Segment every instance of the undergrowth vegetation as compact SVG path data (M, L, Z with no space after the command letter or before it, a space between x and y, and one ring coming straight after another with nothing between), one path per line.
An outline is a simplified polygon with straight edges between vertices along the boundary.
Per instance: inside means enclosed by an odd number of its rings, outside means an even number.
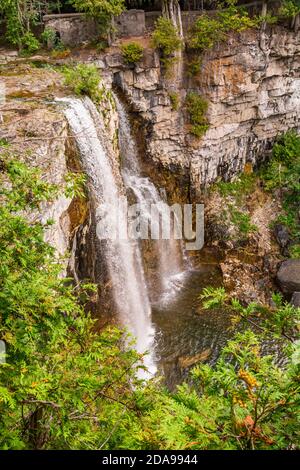
M44 233L50 221L42 225L38 216L42 202L54 200L62 189L43 180L38 170L29 168L22 161L21 156L12 151L7 141L2 140L0 151L1 166L0 245L1 264L0 271L0 339L6 346L5 362L0 361L0 448L5 449L268 449L295 449L299 447L298 425L299 413L299 318L300 310L284 302L278 294L273 296L273 307L253 303L246 306L234 299L222 288L205 288L201 296L204 308L222 307L234 313L234 327L241 322L252 327L237 334L223 349L215 365L199 364L191 371L189 382L181 384L173 393L166 391L156 378L145 383L137 377L138 367L143 368L141 357L128 346L124 332L112 327L96 332L95 323L84 306L96 286L82 283L74 286L72 280L61 278L62 267L51 246L44 241ZM262 344L266 337L279 341L286 358L284 365L279 366L274 355L263 353ZM84 181L80 176L72 185L73 175L66 177L66 194L84 197L83 187ZM240 182L230 186L229 192L235 192L242 186ZM25 217L28 212L37 214L37 218Z
M246 11L236 6L237 1L226 2L229 4L227 8L219 11L213 16L206 14L204 14L198 17L190 31L189 38L187 44L188 48L202 52L214 46L217 42L224 41L230 32L239 32L256 26L258 22L254 19L251 19Z
M278 216L278 221L286 225L297 242L300 243L300 220L299 216L300 198L300 136L294 131L290 131L279 137L273 148L272 157L268 163L261 170L260 175L263 181L266 190L272 192L276 191L282 200L283 212Z
M139 44L135 42L131 42L131 43L124 44L121 46L121 50L124 61L128 64L135 64L141 60L143 56L143 47Z
M75 66L67 66L62 69L62 71L65 77L65 84L71 88L75 94L80 95L86 95L90 97L94 102L99 104L103 97L104 92L104 88L101 84L101 80L99 71L95 65L88 65L82 63Z
M152 45L160 51L161 61L166 70L170 69L171 65L177 60L175 53L180 50L183 46L182 40L179 36L177 28L173 25L172 21L168 19L163 17L159 17L155 23L155 28L152 34Z
M189 92L186 97L185 103L187 111L188 112L191 126L190 127L190 133L194 135L199 138L203 136L210 126L206 117L206 113L208 109L208 103L206 99L195 92Z

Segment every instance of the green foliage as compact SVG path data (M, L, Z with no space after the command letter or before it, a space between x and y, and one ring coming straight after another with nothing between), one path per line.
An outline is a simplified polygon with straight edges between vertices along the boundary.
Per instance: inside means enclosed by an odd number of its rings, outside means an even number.
M205 14L199 17L196 21L190 33L190 36L188 42L188 47L203 52L204 50L212 48L216 42L224 39L224 35L220 28L220 24L218 20L209 16Z
M41 35L41 40L42 38L43 43L47 45L49 43L54 44L56 36L56 32L52 28L48 27L46 28L45 28Z
M188 66L188 75L193 77L199 74L201 70L202 62L202 60L200 56L189 61Z
M179 36L176 28L173 24L172 21L164 17L159 17L155 23L155 28L152 34L152 41L153 47L157 48L160 52L163 60L167 60L171 56L182 47L182 42Z
M253 232L257 230L257 228L253 223L252 225L250 215L246 213L239 210L234 206L233 205L229 205L229 210L231 218L232 223L235 225L238 230L240 236L246 235L246 236Z
M113 17L121 14L125 9L125 4L124 0L70 0L70 2L77 11L86 13L87 16L96 19L103 30L103 32L107 32L111 30L112 27L111 22Z
M215 308L223 305L227 298L228 297L224 288L220 287L216 288L210 286L203 289L202 293L199 297L203 302L203 308L207 309L211 308Z
M33 34L32 32L28 31L21 38L22 52L26 54L31 54L38 50L40 48L40 44L38 40Z
M283 203L283 208L285 212L277 219L281 222L287 225L293 235L298 239L300 235L299 208L300 202L300 183L299 179L300 169L300 136L294 131L290 131L278 138L273 148L271 160L261 169L261 177L267 191L272 191L276 190L280 191Z
M143 47L139 44L135 42L130 42L132 43L123 44L121 48L122 55L125 62L125 63L130 64L135 64L141 60L143 56Z
M264 24L273 25L277 23L278 21L278 17L273 15L269 13L268 13L264 16L258 15L260 16L256 17L256 22L257 26Z
M300 1L298 0L283 0L279 12L280 15L286 18L292 18L296 16L296 15L300 13Z
M88 95L95 103L100 103L103 97L104 90L101 86L101 80L99 72L96 66L94 65L79 64L74 67L66 67L62 70L65 77L65 84L73 90L75 94L80 95Z
M171 104L172 110L177 111L179 108L180 103L180 99L178 93L171 91L169 92L169 96Z
M26 0L1 0L0 7L0 11L3 15L6 23L6 38L11 44L16 45L22 50L29 54L39 49L39 43L31 31L32 27L38 24L40 17L40 13L47 2L42 0L33 0L29 2Z
M300 259L300 244L298 243L297 243L293 245L289 248L289 253L291 258L298 259Z
M253 173L247 174L249 173L241 173L235 180L227 182L223 181L219 181L219 182L215 184L214 189L217 189L221 195L225 197L232 196L236 201L240 201L245 196L249 194L254 190L256 182L256 175Z
M41 35L42 42L47 46L50 47L56 51L64 51L65 49L64 45L60 39L56 34L55 30L52 30L54 29L47 27L49 28L45 28L45 29Z
M41 202L55 196L57 188L40 180L37 170L28 168L14 157L10 151L5 150L0 153L2 158L0 224L0 253L1 257L0 276L0 339L6 343L6 362L0 364L0 449L76 449L107 448L113 430L118 428L121 416L125 422L130 422L130 415L135 405L135 393L131 387L139 387L135 377L137 354L124 348L124 334L113 327L99 333L95 330L95 322L77 301L85 302L89 291L95 289L90 285L81 285L74 289L70 280L61 278L62 267L55 258L53 249L43 239L44 228L41 223L27 220L24 215L29 209L38 211Z
M240 32L246 29L254 27L256 25L256 21L251 19L246 12L236 6L236 2L231 2L227 9L218 11L214 17L206 14L201 15L196 21L192 29L191 29L188 41L188 47L202 52L213 47L218 42L225 40L228 34L233 31Z
M208 103L206 99L194 92L189 92L186 97L186 101L185 102L187 111L189 114L191 126L190 132L199 138L202 137L209 127L208 121L205 115L207 111L208 107Z
M231 235L231 238L243 239L251 233L257 230L257 227L251 223L251 218L248 212L246 201L249 195L253 193L255 189L257 181L257 177L254 173L244 172L237 177L232 181L224 182L226 181L220 181L214 184L211 191L217 191L224 199L224 208L225 220L234 225L235 231L236 233Z
M96 18L102 18L104 14L108 15L110 17L116 16L120 15L125 8L125 4L123 0L70 0L70 2L78 12L85 12L89 16Z
M97 52L100 52L98 53L105 51L105 50L108 46L108 44L107 40L103 40L105 39L97 41L96 46Z
M79 198L84 199L86 196L86 175L82 173L80 173L68 172L65 177L66 186L65 193L66 196L72 198L76 197Z
M138 447L149 449L233 450L238 449L286 449L299 447L298 432L299 406L299 363L297 359L299 352L297 344L293 346L288 364L281 368L276 365L272 356L262 354L260 338L251 331L247 330L236 335L234 339L227 344L214 367L202 364L195 367L192 372L192 385L182 384L173 395L167 394L156 397L155 404L142 419L142 431L138 436Z

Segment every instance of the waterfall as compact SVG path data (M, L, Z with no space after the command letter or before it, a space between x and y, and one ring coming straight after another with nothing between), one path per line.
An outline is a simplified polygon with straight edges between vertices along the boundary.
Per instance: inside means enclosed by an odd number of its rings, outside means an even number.
M154 333L151 321L151 310L138 240L118 239L105 239L105 248L103 252L112 286L113 297L122 323L127 326L129 330L136 338L136 350L141 353L151 349ZM109 153L106 143L105 131L101 117L96 108L89 98L80 99L70 98L62 98L58 100L66 104L64 112L75 137L80 152L84 170L88 176L91 192L96 205L105 204L113 210L118 207L119 198L124 192L119 168L114 163L114 159ZM119 213L119 226L123 232L127 228L127 213ZM155 371L151 355L146 355L145 362L150 372ZM125 171L124 176L124 183L128 184Z
M150 220L149 204L158 205L161 209L162 215L167 214L169 210L168 205L150 179L143 176L141 170L138 159L137 144L132 132L130 123L126 109L116 95L115 98L119 119L119 145L122 162L122 174L125 187L133 192L137 201L140 205L141 209L141 215L146 219ZM175 297L176 292L181 288L186 274L185 267L185 258L183 250L182 241L172 238L167 240L160 239L155 242L158 253L159 266L158 267L160 282L159 296L156 300L160 303L166 303Z

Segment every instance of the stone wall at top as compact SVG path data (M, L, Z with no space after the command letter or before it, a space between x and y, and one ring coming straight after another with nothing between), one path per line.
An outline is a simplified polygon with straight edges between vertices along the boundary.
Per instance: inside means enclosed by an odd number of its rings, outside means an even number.
M72 13L70 14L62 14L44 15L43 20L46 28L50 28L57 32L58 37L60 38L64 45L72 47L77 46L85 42L88 42L98 38L100 34L100 29L96 21L91 18L87 18L83 13ZM142 10L136 10L132 9L124 12L114 20L114 25L116 29L116 35L118 38L136 36L143 36L145 33L145 12Z

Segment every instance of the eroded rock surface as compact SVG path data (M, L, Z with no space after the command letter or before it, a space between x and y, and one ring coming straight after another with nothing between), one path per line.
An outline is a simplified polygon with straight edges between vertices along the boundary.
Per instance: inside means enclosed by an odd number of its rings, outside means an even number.
M107 55L101 65L102 68L109 67L114 75L115 83L122 88L133 108L142 118L147 139L148 158L171 169L181 167L189 173L192 185L196 193L220 176L230 178L243 169L246 162L256 163L269 152L277 135L291 128L300 128L300 36L292 31L277 26L269 29L262 42L259 31L247 31L204 55L200 75L195 78L189 78L186 73L177 92L181 102L178 112L172 109L169 93L173 91L168 80L162 77L158 55L149 49L145 52L143 61L135 68L124 68L120 54L116 53ZM202 139L196 139L189 134L184 103L186 93L192 90L207 98L209 105L208 116L210 127Z

